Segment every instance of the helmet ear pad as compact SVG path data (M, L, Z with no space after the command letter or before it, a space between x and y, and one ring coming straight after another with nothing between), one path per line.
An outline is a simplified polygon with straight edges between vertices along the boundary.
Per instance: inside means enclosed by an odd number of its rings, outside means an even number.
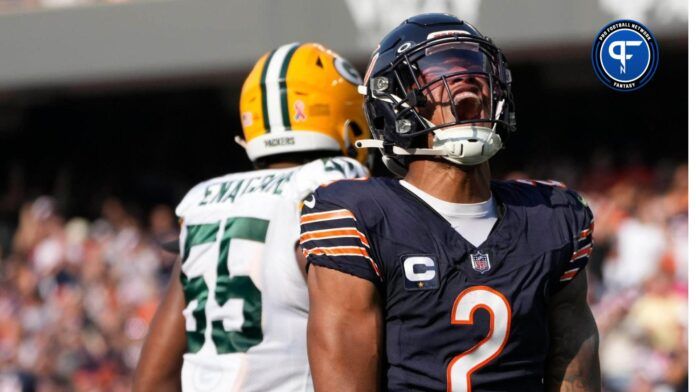
M405 177L408 171L408 166L404 160L392 156L382 155L382 161L387 169L394 174L399 177Z
M365 104L366 112L370 128L374 137L386 143L401 146L405 148L410 148L415 138L411 136L404 136L399 133L397 129L397 121L401 119L409 120L413 126L419 129L417 121L412 114L407 117L397 118L393 109L388 103L380 100L371 100Z

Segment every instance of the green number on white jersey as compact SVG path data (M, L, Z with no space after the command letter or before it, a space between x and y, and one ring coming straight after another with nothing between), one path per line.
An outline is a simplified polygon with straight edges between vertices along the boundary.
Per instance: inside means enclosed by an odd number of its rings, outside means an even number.
M233 317L226 325L224 320L211 320L211 337L218 354L245 352L262 341L261 319L262 309L261 293L248 275L231 276L227 264L231 239L242 239L264 243L268 227L269 221L261 219L245 217L233 217L224 222L224 228L218 249L217 276L214 288L214 299L218 306L232 313L242 313L237 317ZM182 271L180 278L184 291L186 303L188 352L195 353L201 349L205 341L207 318L205 311L207 301L210 297L210 290L202 276L188 278ZM183 265L188 259L192 247L216 242L218 232L220 228L220 222L210 224L186 225L187 234L184 242Z

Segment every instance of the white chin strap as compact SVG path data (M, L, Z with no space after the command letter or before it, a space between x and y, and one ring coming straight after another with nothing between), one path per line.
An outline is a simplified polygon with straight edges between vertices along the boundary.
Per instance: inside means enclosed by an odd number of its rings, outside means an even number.
M494 132L492 128L479 126L465 125L460 125L441 129L434 131L433 148L435 150L446 151L444 158L454 163L462 165L478 165L488 160L500 150L502 146L502 142L500 136Z
M392 147L393 154L402 155L440 156L456 164L468 166L478 165L486 161L496 154L502 147L502 141L500 137L495 131L496 123L493 128L473 125L456 125L440 129L434 130L433 148L418 148L406 149L396 146ZM365 139L355 142L357 148L383 148L383 141L374 139ZM500 100L496 106L495 120L499 119L502 113L505 100ZM431 127L436 126L429 121L424 119L427 125Z
M468 125L460 125L445 128L434 131L433 148L413 148L405 149L398 146L392 146L393 154L402 155L440 156L456 164L470 166L485 162L498 152L502 146L501 137L488 127ZM356 148L384 148L383 141L374 139L364 139L356 142Z

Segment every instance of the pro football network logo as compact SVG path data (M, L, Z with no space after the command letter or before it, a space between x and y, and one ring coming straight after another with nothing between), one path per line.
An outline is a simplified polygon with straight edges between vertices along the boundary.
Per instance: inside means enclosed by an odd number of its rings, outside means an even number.
M602 83L617 91L633 91L642 87L651 80L657 69L659 57L658 44L653 34L641 23L631 20L617 20L607 25L599 32L595 38L591 56L594 72Z

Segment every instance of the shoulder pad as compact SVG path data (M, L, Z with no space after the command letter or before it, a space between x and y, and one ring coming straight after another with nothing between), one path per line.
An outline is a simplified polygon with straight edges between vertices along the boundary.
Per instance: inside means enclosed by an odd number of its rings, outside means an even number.
M354 179L349 179L337 180L330 183L319 186L315 192L317 199L326 200L348 207L357 203L361 200L371 197L376 185L377 179L371 178L356 178Z
M230 181L236 177L250 172L243 172L241 173L237 173L229 174L213 178L200 182L190 189L182 199L175 209L175 212L178 217L183 218L190 209L196 205L197 201L202 198L206 188L211 184L218 182Z
M362 178L367 177L369 173L366 168L357 161L346 157L333 157L320 159L313 161L302 166L296 175L296 183L299 199L303 198L313 191L319 186L328 184L334 181L346 179Z
M587 227L592 219L592 214L586 201L575 191L568 188L562 182L551 180L515 180L511 181L493 182L496 192L508 200L530 206L545 206L550 209L553 214L560 219L563 225L570 225L573 231L582 230Z

